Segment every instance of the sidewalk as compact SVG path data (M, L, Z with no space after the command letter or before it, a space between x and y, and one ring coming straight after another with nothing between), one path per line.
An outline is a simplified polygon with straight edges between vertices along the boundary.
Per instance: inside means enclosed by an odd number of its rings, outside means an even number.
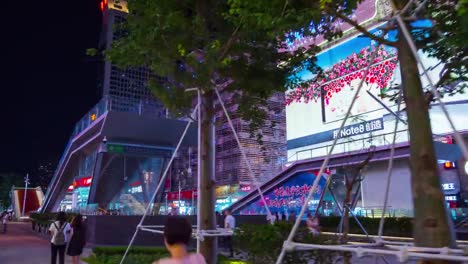
M50 242L47 236L32 231L31 223L10 222L8 225L8 229L7 234L0 233L0 263L5 264L21 264L23 263L46 264L50 263ZM82 257L89 255L91 250L89 249L85 249ZM64 258L66 259L65 263L71 263L71 257L67 256Z

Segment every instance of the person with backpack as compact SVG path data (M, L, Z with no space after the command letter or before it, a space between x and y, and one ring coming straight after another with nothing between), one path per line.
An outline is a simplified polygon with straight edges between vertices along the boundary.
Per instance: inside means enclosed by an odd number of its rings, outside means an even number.
M67 241L67 235L70 234L71 230L70 224L66 222L66 216L65 212L59 212L56 217L56 221L51 224L49 231L52 236L51 243L51 264L56 264L57 254L59 257L59 264L65 264L65 252Z

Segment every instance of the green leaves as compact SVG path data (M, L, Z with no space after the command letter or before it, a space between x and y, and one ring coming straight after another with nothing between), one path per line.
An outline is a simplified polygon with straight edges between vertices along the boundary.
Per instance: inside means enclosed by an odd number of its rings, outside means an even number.
M269 1L265 10L265 1L224 0L220 1L208 0L191 1L187 0L174 1L166 0L157 1L145 0L134 0L129 3L130 14L118 30L125 32L122 37L114 42L111 50L104 51L107 59L122 68L142 65L149 68L153 73L149 85L154 94L173 112L183 114L192 106L191 101L193 94L183 92L188 87L198 87L204 90L212 89L214 83L223 83L227 80L233 81L224 91L237 95L233 103L237 103L242 118L251 122L252 131L258 130L263 124L269 110L265 101L272 95L294 86L300 79L288 77L295 74L296 69L305 65L313 70L314 60L310 57L311 52L297 52L293 54L279 51L285 47L283 40L284 33L299 22L303 25L310 20L305 14L310 14L310 9L301 13L289 11L283 14L285 1ZM282 67L278 67L279 62L288 62Z

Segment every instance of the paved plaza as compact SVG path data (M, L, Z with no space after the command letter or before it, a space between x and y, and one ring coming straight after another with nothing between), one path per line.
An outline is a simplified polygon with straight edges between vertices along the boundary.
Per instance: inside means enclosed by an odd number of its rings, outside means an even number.
M7 234L0 234L0 264L20 264L24 263L39 264L46 264L50 263L50 243L47 235L37 233L32 231L31 224L29 223L10 222L8 226L8 230ZM385 260L381 258L376 259L372 256L360 258L353 257L352 263L372 264L399 263L394 257L387 256ZM92 249L86 248L83 256L89 255ZM66 255L66 263L71 263L71 258ZM414 263L416 262L410 261L409 263Z
M7 234L0 233L0 264L20 264L24 263L39 264L46 264L50 263L50 243L47 235L42 235L32 231L31 224L29 223L10 222L8 225L8 230ZM71 263L71 257L66 256L66 263ZM85 249L84 254L89 254L90 249Z

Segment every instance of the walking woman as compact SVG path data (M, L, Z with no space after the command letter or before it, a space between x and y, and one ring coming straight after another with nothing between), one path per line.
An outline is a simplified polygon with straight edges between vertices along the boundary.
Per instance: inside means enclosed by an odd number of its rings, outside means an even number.
M59 257L59 264L65 264L65 250L67 241L67 237L71 230L70 225L66 221L66 216L65 212L59 212L56 217L56 221L51 224L49 231L52 236L51 243L51 264L56 264L57 253Z
M75 264L79 264L80 260L80 256L86 243L86 229L84 224L82 215L78 214L73 219L71 223L72 233L72 234L68 247L67 251L67 255L71 256L72 258L72 263Z

